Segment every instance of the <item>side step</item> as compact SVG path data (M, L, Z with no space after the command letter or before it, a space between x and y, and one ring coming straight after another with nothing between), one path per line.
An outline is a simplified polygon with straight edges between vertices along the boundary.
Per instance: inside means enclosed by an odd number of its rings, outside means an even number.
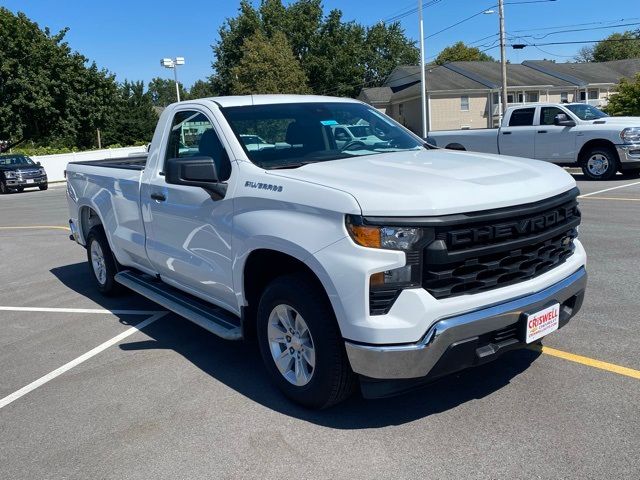
M145 297L182 316L203 328L227 340L238 340L242 339L241 323L239 318L221 308L207 303L193 296L180 291L148 275L135 272L128 270L115 274L115 280L119 283Z

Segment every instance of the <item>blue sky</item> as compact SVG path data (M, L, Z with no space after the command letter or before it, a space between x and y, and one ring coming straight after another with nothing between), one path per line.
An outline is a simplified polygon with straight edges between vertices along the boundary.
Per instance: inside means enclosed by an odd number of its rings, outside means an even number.
M160 67L159 61L162 57L183 55L187 64L179 70L180 80L189 86L196 80L210 75L213 56L210 46L216 39L218 29L225 19L236 14L240 0L192 0L185 2L162 0L101 0L0 0L0 4L15 12L21 10L43 27L47 26L56 32L65 26L70 28L67 39L71 47L116 74L119 80L127 79L148 81L155 76L169 77L171 72ZM529 43L553 42L600 39L613 32L639 28L640 25L613 28L609 25L640 22L640 3L636 0L562 0L546 3L508 4L527 0L505 0L506 31L512 35L534 35L539 37L557 30L580 29L584 31L553 34L541 39L525 38ZM386 19L416 6L418 0L324 0L325 11L334 8L342 9L345 18L367 25ZM498 0L441 0L425 10L425 35L429 36L442 29L495 4ZM432 57L447 45L459 40L470 43L498 32L498 14L481 15L428 39L426 45L426 57ZM540 46L545 52L532 47L521 50L507 50L510 62L517 63L527 59L552 58L561 61L569 61L581 45ZM418 26L417 13L400 19L410 39L418 40ZM476 43L484 49L490 47L496 36ZM498 58L500 49L495 48L486 52ZM539 30L548 27L564 27L570 25L577 26Z

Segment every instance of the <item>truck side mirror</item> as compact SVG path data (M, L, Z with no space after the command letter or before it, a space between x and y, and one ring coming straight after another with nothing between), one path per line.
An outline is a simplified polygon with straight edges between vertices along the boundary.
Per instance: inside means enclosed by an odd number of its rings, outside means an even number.
M572 120L565 114L563 113L559 113L561 114L557 114L554 118L554 125L559 126L568 127L572 127L576 125L576 123Z
M219 178L216 165L214 159L208 156L199 156L197 157L173 158L166 161L165 181L169 184L200 187L206 190L218 199L223 198L226 192L226 184L219 183Z

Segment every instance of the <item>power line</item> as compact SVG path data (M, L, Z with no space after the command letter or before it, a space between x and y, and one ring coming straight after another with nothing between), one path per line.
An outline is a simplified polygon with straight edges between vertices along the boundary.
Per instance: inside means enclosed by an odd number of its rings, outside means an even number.
M610 20L597 21L593 22L564 25L548 27L544 27L528 29L515 30L511 31L514 33L539 31L552 30L558 28L566 28L583 26L594 25L601 25L613 23L626 22L631 21L640 20L640 17L633 17L631 18L626 18Z

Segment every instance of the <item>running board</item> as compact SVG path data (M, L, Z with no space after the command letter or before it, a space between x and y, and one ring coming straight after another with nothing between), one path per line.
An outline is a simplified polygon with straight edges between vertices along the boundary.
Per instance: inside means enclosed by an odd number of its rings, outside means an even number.
M240 318L220 308L209 304L191 295L182 292L148 275L126 270L115 274L115 280L119 283L154 302L159 304L198 325L208 331L228 340L238 340L243 339Z

